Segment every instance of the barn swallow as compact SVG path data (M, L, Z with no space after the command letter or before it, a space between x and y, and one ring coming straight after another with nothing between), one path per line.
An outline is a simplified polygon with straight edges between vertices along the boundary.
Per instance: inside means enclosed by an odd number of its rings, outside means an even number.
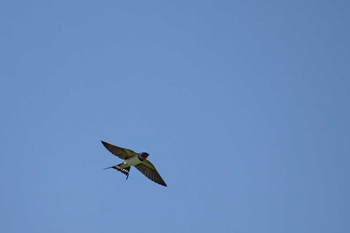
M166 184L154 166L147 158L150 155L146 152L137 153L132 150L120 147L118 147L103 141L101 141L107 150L119 158L125 161L117 165L105 168L106 169L112 168L126 175L127 180L131 166L135 167L148 178L153 181L161 185L166 186Z

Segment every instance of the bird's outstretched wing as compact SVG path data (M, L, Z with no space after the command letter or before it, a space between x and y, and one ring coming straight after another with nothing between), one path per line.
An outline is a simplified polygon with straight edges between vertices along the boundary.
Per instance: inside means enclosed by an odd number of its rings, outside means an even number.
M166 184L160 175L157 171L153 164L149 161L147 160L145 160L139 164L135 165L136 168L147 177L153 181L161 185L166 186L167 186Z
M124 160L134 156L137 156L137 153L129 149L124 148L115 146L106 142L102 141L101 142L109 152L110 152L116 156L117 156L121 159L125 159Z

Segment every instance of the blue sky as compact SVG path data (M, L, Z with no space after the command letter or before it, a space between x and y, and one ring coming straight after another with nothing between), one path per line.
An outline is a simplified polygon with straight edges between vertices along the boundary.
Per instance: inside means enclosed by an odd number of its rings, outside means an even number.
M350 91L350 49L349 16L350 4L345 1L89 1L1 1L0 6L0 102L1 106L0 137L0 232L178 232L300 232L350 232L349 218ZM169 187L164 188L152 182L133 168L128 181L122 173L102 168L121 162L103 147L100 140L138 151L146 151Z

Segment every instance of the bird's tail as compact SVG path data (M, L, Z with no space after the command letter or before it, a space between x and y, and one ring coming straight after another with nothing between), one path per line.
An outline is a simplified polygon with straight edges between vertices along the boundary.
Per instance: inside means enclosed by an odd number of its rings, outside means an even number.
M109 167L103 169L105 170L111 168L115 169L115 170L119 171L124 174L126 175L126 179L128 179L129 173L131 167L123 168L121 166L123 163Z

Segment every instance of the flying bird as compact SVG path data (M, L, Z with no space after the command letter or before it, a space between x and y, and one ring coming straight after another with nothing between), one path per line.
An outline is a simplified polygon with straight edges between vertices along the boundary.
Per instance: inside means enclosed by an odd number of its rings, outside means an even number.
M153 181L161 185L166 186L166 184L154 166L147 158L150 155L146 152L137 153L132 150L116 146L103 141L101 141L105 148L110 152L119 158L124 160L123 162L117 165L105 168L106 169L112 168L126 175L127 180L131 166L135 167L148 178Z

